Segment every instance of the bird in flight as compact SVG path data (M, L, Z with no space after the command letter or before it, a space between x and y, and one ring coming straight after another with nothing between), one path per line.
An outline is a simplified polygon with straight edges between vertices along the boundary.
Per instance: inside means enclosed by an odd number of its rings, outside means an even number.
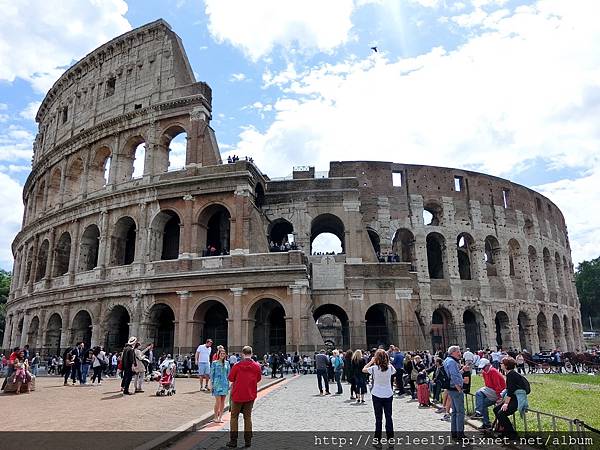
M372 50L377 53L378 51L378 50L377 46L373 46L372 48L371 46L371 50Z

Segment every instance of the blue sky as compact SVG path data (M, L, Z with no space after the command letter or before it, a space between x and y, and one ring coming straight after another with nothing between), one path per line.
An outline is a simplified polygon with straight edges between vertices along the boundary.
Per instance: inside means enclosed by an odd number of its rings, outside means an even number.
M31 162L31 142L36 134L35 112L44 94L64 69L107 40L130 29L163 17L181 37L197 79L208 82L213 90L213 122L222 152L252 155L262 170L272 177L288 176L293 165L316 165L318 170L327 170L329 160L369 159L448 166L477 170L507 178L543 192L563 210L569 229L575 263L598 256L600 244L596 223L600 216L598 178L600 171L600 30L595 19L600 16L600 2L593 0L551 0L529 1L487 0L332 0L324 1L248 0L61 0L0 0L0 163L0 268L12 269L11 241L20 227L22 218L21 191Z

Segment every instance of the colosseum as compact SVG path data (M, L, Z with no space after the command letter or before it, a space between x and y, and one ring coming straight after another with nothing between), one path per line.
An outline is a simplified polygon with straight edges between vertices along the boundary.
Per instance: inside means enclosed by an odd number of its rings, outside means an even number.
M54 353L79 341L118 350L130 334L155 344L158 352L189 352L208 337L236 352L249 343L259 354L273 350L308 352L327 344L350 349L394 343L405 349L440 349L452 343L474 348L575 349L581 347L581 323L566 225L561 211L548 199L534 191L504 179L459 169L372 161L331 161L328 174L315 174L314 167L290 167L291 177L271 180L252 160L222 161L211 121L211 88L205 83L196 81L180 39L162 19L125 33L91 52L61 75L43 100L36 117L38 126L31 172L25 184L23 226L13 242L14 268L3 348L27 344L43 354ZM172 162L172 140L184 138L185 163L176 168ZM327 233L340 243L336 253L318 251L314 243Z

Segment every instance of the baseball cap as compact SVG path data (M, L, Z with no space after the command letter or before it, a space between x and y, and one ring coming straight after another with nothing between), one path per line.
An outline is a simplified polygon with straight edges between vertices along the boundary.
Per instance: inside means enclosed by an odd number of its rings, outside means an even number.
M485 358L481 358L478 365L478 368L484 368L485 366L490 364L490 362L489 360Z

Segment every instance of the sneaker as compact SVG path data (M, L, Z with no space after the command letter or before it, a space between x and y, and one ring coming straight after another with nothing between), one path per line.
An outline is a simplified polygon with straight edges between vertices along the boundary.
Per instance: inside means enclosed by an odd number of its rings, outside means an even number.
M478 427L477 426L477 430L484 431L491 431L492 429L491 424L484 424Z
M483 419L483 417L480 413L476 411L476 412L469 417L472 419Z
M439 414L441 413L444 413L445 412L445 408L441 407L440 407L434 412Z

